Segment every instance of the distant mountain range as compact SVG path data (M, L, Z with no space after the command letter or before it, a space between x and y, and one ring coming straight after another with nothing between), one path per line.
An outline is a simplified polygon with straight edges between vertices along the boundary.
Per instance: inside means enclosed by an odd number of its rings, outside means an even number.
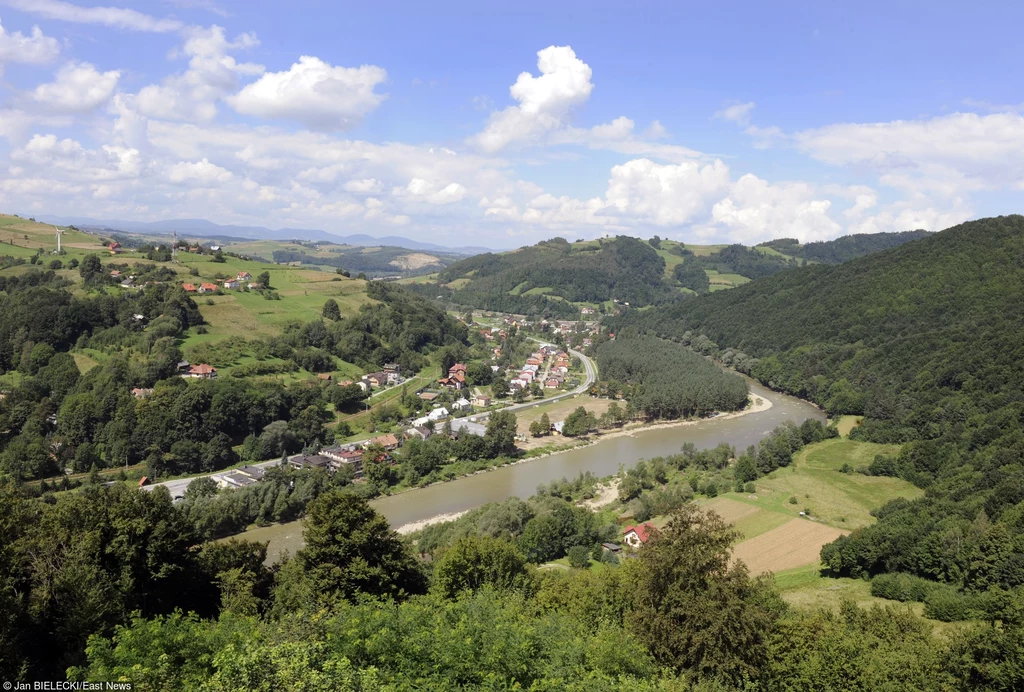
M82 217L38 216L40 222L61 225L74 225L79 228L163 235L168 235L175 231L184 236L194 236L249 239L254 240L315 240L360 246L391 246L424 251L447 252L465 255L473 255L492 251L491 248L475 246L447 247L399 236L374 237L366 234L340 235L317 229L282 228L276 230L260 226L221 225L204 219L179 219L148 222L117 220L101 220Z

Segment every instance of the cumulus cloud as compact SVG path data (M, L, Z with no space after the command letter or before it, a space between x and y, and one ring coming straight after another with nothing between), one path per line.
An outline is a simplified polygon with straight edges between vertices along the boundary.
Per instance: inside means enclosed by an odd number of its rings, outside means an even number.
M727 197L713 205L711 223L724 227L733 241L751 245L776 237L794 237L804 242L833 238L841 233L842 227L829 216L832 205L831 199L817 198L813 187L805 183L770 183L752 174L746 174L737 181Z
M223 28L215 25L209 28L193 27L186 31L186 40L180 53L190 58L187 71L166 78L161 83L147 86L140 90L136 99L138 110L144 115L174 120L211 121L217 114L216 101L238 88L238 75L258 75L264 72L263 66L250 63L238 63L227 51L256 47L260 43L254 34L244 33L228 42Z
M179 184L208 186L222 184L231 180L233 176L231 172L204 158L197 162L180 162L170 167L168 171L168 178L171 182Z
M373 178L365 178L367 179L349 180L342 186L344 190L348 192L366 194L375 193L379 193L383 188L381 181Z
M299 121L312 129L325 131L348 130L358 125L363 117L375 109L387 97L374 89L386 80L387 74L383 68L371 65L350 68L331 65L315 57L301 56L298 63L293 64L289 70L266 74L226 100L240 113L270 119L283 119Z
M741 125L745 125L749 124L751 114L755 106L754 102L748 102L746 103L739 103L730 105L715 113L716 118Z
M70 62L59 69L54 82L39 85L32 93L32 98L38 103L54 111L70 113L81 113L91 111L108 102L113 94L121 74L118 70L99 73L92 64L84 62Z
M675 165L660 165L648 159L635 159L612 168L607 191L605 196L608 209L620 215L662 226L680 225L693 219L725 191L729 181L729 169L721 160L702 166L694 162L686 162Z
M50 19L77 23L106 25L115 28L147 32L164 32L175 31L182 28L183 24L178 20L157 18L131 9L112 7L83 7L61 0L2 0L2 4L9 6L24 12L31 13Z
M405 188L398 188L394 190L394 196L400 198L404 197L423 201L435 205L446 205L461 201L467 195L467 189L461 184L454 182L444 185L417 177L412 179Z
M515 142L529 141L564 125L573 108L587 100L593 88L591 81L592 69L578 57L570 46L551 46L538 52L539 77L526 72L521 73L510 89L510 95L520 104L492 114L484 131L475 136L472 141L483 151L493 153Z
M9 32L0 24L0 66L7 63L45 64L54 61L60 53L60 44L55 38L44 35L38 26L33 27L31 35L27 36L18 31Z

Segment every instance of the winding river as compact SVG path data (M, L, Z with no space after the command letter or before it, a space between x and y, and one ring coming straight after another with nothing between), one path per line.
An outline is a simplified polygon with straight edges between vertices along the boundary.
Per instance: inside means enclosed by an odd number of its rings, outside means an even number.
M374 500L370 503L396 527L444 514L460 512L513 496L525 499L534 494L539 484L589 471L600 477L616 473L620 466L631 466L639 460L678 452L683 442L693 442L699 449L710 448L724 441L741 450L757 442L778 425L789 419L798 424L810 417L825 421L825 416L816 406L802 400L769 390L750 380L751 395L772 401L772 406L766 410L731 418L714 418L682 426L654 428L607 439L590 446L563 452L459 479ZM283 551L294 552L303 546L301 520L284 524L252 529L238 536L244 539L269 542L267 560L276 561Z

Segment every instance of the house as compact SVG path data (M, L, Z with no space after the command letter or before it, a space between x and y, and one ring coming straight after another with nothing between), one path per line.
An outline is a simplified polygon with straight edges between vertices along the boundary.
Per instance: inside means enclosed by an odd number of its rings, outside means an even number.
M265 474L265 469L256 466L246 465L237 470L238 472L247 476L255 480L262 480Z
M131 388L131 393L134 397L138 399L142 399L147 397L153 393L153 388Z
M556 421L551 424L551 431L562 435L564 426L564 421Z
M188 293L194 293L198 291L195 285L191 283L183 283L182 288Z
M263 469L252 466L247 466L240 469L211 476L219 488L230 489L243 488L254 484L263 478Z
M200 253L201 251L201 247L197 245L192 245L194 246L189 246L188 251L188 252L193 253Z
M525 380L528 384L533 382L536 376L536 373L532 371L522 371L519 375L519 379Z
M326 448L321 450L321 454L330 460L330 468L335 471L345 467L353 469L356 478L362 478L363 450L356 445L347 445Z
M412 426L415 428L425 427L431 420L429 416L423 416L412 421Z
M609 552L615 554L620 553L622 549L620 545L613 543L607 542L602 544L602 550L605 552Z
M122 273L118 270L111 270L109 275L113 278L119 278L121 274Z
M381 387L388 383L388 378L386 374L382 372L377 372L371 373L362 376L362 380L372 387Z
M387 374L401 374L401 365L397 363L385 363L383 367L382 366L382 371Z
M371 387L368 383L361 380L357 382L352 383L359 387L363 391L365 392L370 391Z
M188 378L209 379L215 378L217 374L215 368L207 364L198 364L196 365L192 365L183 376Z
M562 384L562 380L552 377L545 380L544 387L548 389L555 389L559 388Z
M393 434L389 433L372 438L364 443L364 448L369 445L374 444L378 444L383 447L386 451L392 451L400 446L400 440Z
M177 365L177 369L179 373L183 373L187 372L190 367L190 363L187 361L180 361Z
M211 245L209 249L213 252L218 252L222 249L221 246L217 245Z
M429 402L434 400L440 395L437 393L424 391L420 391L417 395L420 399Z
M455 374L438 380L439 387L441 386L457 390L461 390L465 384L465 375L460 372L456 372Z
M124 288L134 288L136 287L134 282L131 278L127 278L120 282L120 286Z
M448 376L453 377L458 374L461 374L464 378L467 372L467 368L465 364L460 363L456 363L450 367L448 371Z
M240 282L245 281L247 282L251 280L252 277L250 273L246 271L242 271L237 273L236 279Z
M453 423L452 427L454 433L461 435L467 434L482 437L486 436L487 428L485 424L470 421L460 420Z
M117 242L111 242L107 245L110 254L117 254L121 252L121 245Z
M263 288L263 284L256 282L250 282L247 287L251 290L259 290Z
M315 455L297 455L288 460L289 465L296 469L327 469L331 461L330 458L321 454Z
M423 440L425 440L432 436L432 431L428 428L422 425L414 426L405 431L405 435L406 439L410 439L417 438Z
M452 404L452 409L459 410L468 409L471 405L469 401L463 397L459 399Z
M477 395L472 402L473 405L478 407L485 408L491 405L492 401L491 397L484 395Z
M596 310L593 308L584 306L581 310L581 314L586 315L591 315L595 314Z
M317 373L317 379L323 382L331 382L333 378L330 373Z
M197 291L200 293L215 292L218 288L217 284L209 283L202 283Z
M438 408L433 410L428 414L428 418L433 421L437 422L449 417L450 413L447 408L443 407Z
M655 527L649 523L644 523L636 526L632 525L628 526L624 529L623 542L635 549L639 548L643 545L649 542Z
M526 365L531 366L538 366L542 364L542 361L538 357L534 356L526 360Z
M224 282L223 286L227 289L237 289L241 286L237 280L229 280Z

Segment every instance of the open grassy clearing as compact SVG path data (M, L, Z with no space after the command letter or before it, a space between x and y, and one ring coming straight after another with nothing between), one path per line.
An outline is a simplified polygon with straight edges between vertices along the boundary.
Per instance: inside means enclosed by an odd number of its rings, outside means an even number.
M552 423L563 420L570 413L580 406L584 407L598 418L608 409L611 399L597 398L584 395L547 403L540 401L534 406L516 411L519 433L528 434L530 423L540 419L545 412ZM549 444L553 441L549 438L540 438L540 444ZM553 390L544 390L549 396Z
M851 431L860 424L864 416L845 415L839 418L836 423L837 430L842 437L848 437Z

